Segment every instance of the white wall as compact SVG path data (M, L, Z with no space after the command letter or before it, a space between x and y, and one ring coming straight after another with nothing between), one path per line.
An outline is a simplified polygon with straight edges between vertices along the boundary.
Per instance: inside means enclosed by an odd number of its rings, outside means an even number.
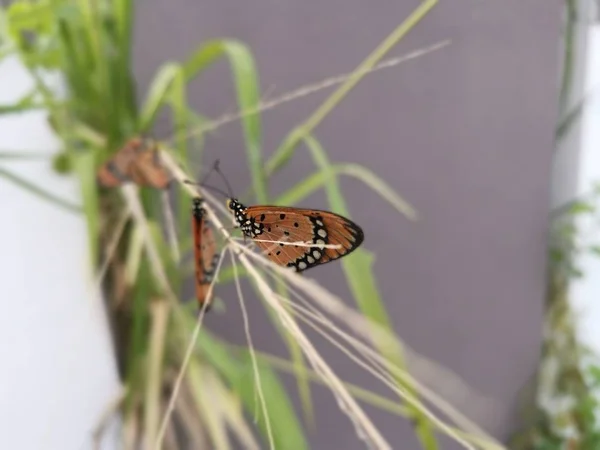
M60 209L0 177L0 295L1 300L0 331L0 448L20 450L78 450L91 448L91 432L107 404L120 391L104 309L91 272L87 244L87 231L83 215ZM51 156L61 145L48 126L43 111L10 116L0 116L0 151L44 152ZM0 167L8 169L55 194L76 204L80 203L78 188L73 177L60 177L52 171L48 159L15 162L0 158ZM31 81L16 59L0 61L0 104L12 103L31 88ZM108 438L106 448L115 448L114 439Z

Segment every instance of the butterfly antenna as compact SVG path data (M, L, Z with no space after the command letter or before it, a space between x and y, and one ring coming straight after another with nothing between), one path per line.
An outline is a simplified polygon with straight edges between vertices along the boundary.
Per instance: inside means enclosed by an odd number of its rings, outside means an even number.
M220 169L220 159L216 159L213 165L213 169L218 173L224 182L227 188L229 194L228 197L230 198L234 198L233 191L227 179L223 173Z
M184 180L183 183L187 184L201 187L217 193L222 196L226 198L230 198L230 197L228 193L220 189L213 186L202 183L202 184L194 182L190 180Z

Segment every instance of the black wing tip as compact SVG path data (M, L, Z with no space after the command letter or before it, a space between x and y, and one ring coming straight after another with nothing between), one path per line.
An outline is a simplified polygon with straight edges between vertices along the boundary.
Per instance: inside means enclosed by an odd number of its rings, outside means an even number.
M364 241L364 232L360 226L353 222L348 220L346 224L346 227L354 237L354 242L352 242L352 246L348 253L359 247Z

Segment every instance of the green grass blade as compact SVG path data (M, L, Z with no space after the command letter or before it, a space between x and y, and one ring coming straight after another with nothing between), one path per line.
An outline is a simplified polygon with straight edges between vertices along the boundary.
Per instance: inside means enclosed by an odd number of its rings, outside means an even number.
M413 207L399 195L384 181L373 172L357 164L338 164L331 166L331 172L335 175L344 175L351 176L360 180L377 193L398 211L410 219L417 220L417 214ZM312 174L279 196L274 203L281 205L292 205L297 204L305 198L324 186L328 180L329 173L320 171Z
M5 169L0 167L0 177L5 179L37 196L71 212L80 214L83 210L81 206L73 204L70 202L52 194L47 192L44 188L40 187Z
M83 202L83 210L87 221L89 245L90 249L91 261L94 267L98 260L98 237L100 233L99 201L98 188L96 181L96 173L95 156L93 151L88 151L84 152L77 152L72 155L73 161L72 166L79 179Z
M172 63L162 65L157 74L154 78L151 84L145 101L140 111L138 129L143 132L148 130L152 127L160 109L167 100L170 87L174 79L181 73L182 69L180 65Z
M387 412L404 417L408 416L406 406L402 406L398 402L379 395L367 389L362 388L354 384L342 381L344 386L354 398L375 407ZM297 369L294 363L270 354L262 352L256 352L256 356L274 369L284 372L297 375ZM311 382L317 383L323 385L327 385L321 376L317 374L314 370L307 369L307 376ZM233 346L231 348L238 348Z
M45 153L35 153L27 151L26 152L22 151L21 152L17 151L6 151L0 150L0 159L11 160L30 160L28 159L37 160L51 160L52 156Z
M304 357L300 346L296 341L295 337L284 327L278 315L266 302L261 292L251 279L251 284L257 297L262 301L271 322L284 341L294 365L297 369L297 375L296 379L300 398L305 415L309 424L313 424L314 418L310 388ZM275 278L277 292L284 297L288 297L286 286L281 277L276 275ZM264 271L257 269L262 275L265 280L266 278ZM291 312L289 305L282 305L285 309Z
M295 337L284 328L279 331L284 337L292 362L301 404L308 424L314 428L315 424L314 415L314 410L312 401L310 381L307 367L302 350ZM276 279L277 283L277 293L285 298L290 298L286 286L281 277L277 275ZM291 312L291 307L285 303L283 307ZM280 324L279 319L275 323ZM272 308L266 307L270 310Z
M246 46L238 42L227 41L225 49L231 64L237 93L239 109L243 111L256 109L260 100L260 94L258 76L253 57ZM244 136L254 191L258 203L268 203L268 193L267 179L264 169L261 146L261 127L260 114L256 112L242 116Z
M376 64L411 30L416 26L437 3L437 0L425 0L361 63L345 82L340 85L311 115L305 122L293 130L267 162L266 167L266 172L269 176L279 170L291 157L297 145L304 137L312 132L320 123Z
M322 172L318 171L308 176L304 179L278 196L274 201L274 205L296 205L313 193L324 187L326 181L326 175ZM336 173L335 166L332 170Z
M12 104L6 105L0 105L0 115L4 115L11 114L20 113L37 109L41 109L47 107L47 105L37 100L38 92L36 88L35 88L27 94L23 96L20 100Z
M243 132L252 179L253 187L258 202L265 204L268 200L268 182L265 172L262 157L261 143L262 137L260 115L256 112L260 99L260 93L258 75L253 57L248 47L239 41L231 40L216 40L203 45L184 65L184 70L188 81L204 70L218 58L224 55L228 57L232 71L239 109L250 112L242 117Z
M205 431L210 437L213 450L229 450L231 447L229 440L229 436L222 417L214 414L210 407L211 399L209 394L206 389L206 385L203 381L207 378L204 374L202 365L192 357L187 370L187 376L193 400L200 417L202 418Z
M365 316L378 323L393 332L392 326L381 296L377 287L377 283L372 268L373 256L359 247L350 255L342 259L341 263L352 294L359 308ZM315 163L323 174L326 181L326 192L330 205L334 211L345 216L349 216L345 201L338 184L336 176L329 162L325 151L320 144L314 137L307 135L303 139L309 149ZM415 423L416 432L425 450L436 450L438 446L431 425L423 414L415 408L411 407L410 411ZM388 348L381 349L385 356L402 367L406 367L400 346L392 351ZM396 381L409 390L411 394L417 395L413 388L400 380Z
M383 198L399 212L411 220L417 220L417 213L413 207L401 197L384 181L373 172L357 164L342 164L335 167L336 171L340 174L351 176L358 179L364 183Z
M288 449L301 450L309 448L300 424L288 395L279 378L273 370L266 364L258 361L261 382L271 423L275 447L279 449ZM242 360L233 359L230 350L208 334L207 332L203 332L198 340L198 345L208 360L230 384L240 397L249 414L254 414L255 410L254 379L250 357L248 352L244 352ZM264 420L260 420L259 427L266 440L266 431L264 425Z

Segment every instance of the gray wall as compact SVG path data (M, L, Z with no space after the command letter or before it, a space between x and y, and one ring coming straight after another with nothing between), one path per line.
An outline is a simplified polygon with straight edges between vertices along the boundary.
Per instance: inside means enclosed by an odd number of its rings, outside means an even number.
M501 412L486 428L504 440L513 428L517 393L536 367L540 347L550 163L556 114L559 23L562 2L543 0L460 0L443 3L391 53L397 56L444 39L453 39L451 47L400 67L369 76L316 131L333 160L361 163L384 177L420 211L421 220L414 224L400 217L372 192L354 181L342 183L353 218L365 228L365 248L377 254L375 267L383 295L398 333L416 349L459 373L473 388L497 400ZM325 2L257 0L253 2L172 0L138 2L136 68L141 90L146 87L158 66L166 60L182 59L205 39L227 36L245 40L255 52L263 89L274 88L272 96L353 68L419 3L415 0L366 2L354 0L333 0ZM313 449L363 448L328 393L317 387L314 396L318 429L310 433ZM190 100L197 109L214 117L236 108L227 64L223 61L190 87ZM206 155L222 158L222 165L238 193L248 186L239 123L221 129L207 139ZM325 92L288 104L264 115L265 151L270 154L286 134L326 97ZM228 314L211 317L210 328L232 342L245 342L236 298L228 295ZM374 418L395 448L418 448L409 426L396 418L374 410ZM258 348L281 353L285 350L266 323L261 306L251 311L254 340ZM339 265L331 264L308 273L345 298L349 297ZM285 173L274 181L274 194L313 169L304 149ZM335 351L323 347L324 354L352 381L373 383ZM327 207L322 195L306 200L304 206Z

